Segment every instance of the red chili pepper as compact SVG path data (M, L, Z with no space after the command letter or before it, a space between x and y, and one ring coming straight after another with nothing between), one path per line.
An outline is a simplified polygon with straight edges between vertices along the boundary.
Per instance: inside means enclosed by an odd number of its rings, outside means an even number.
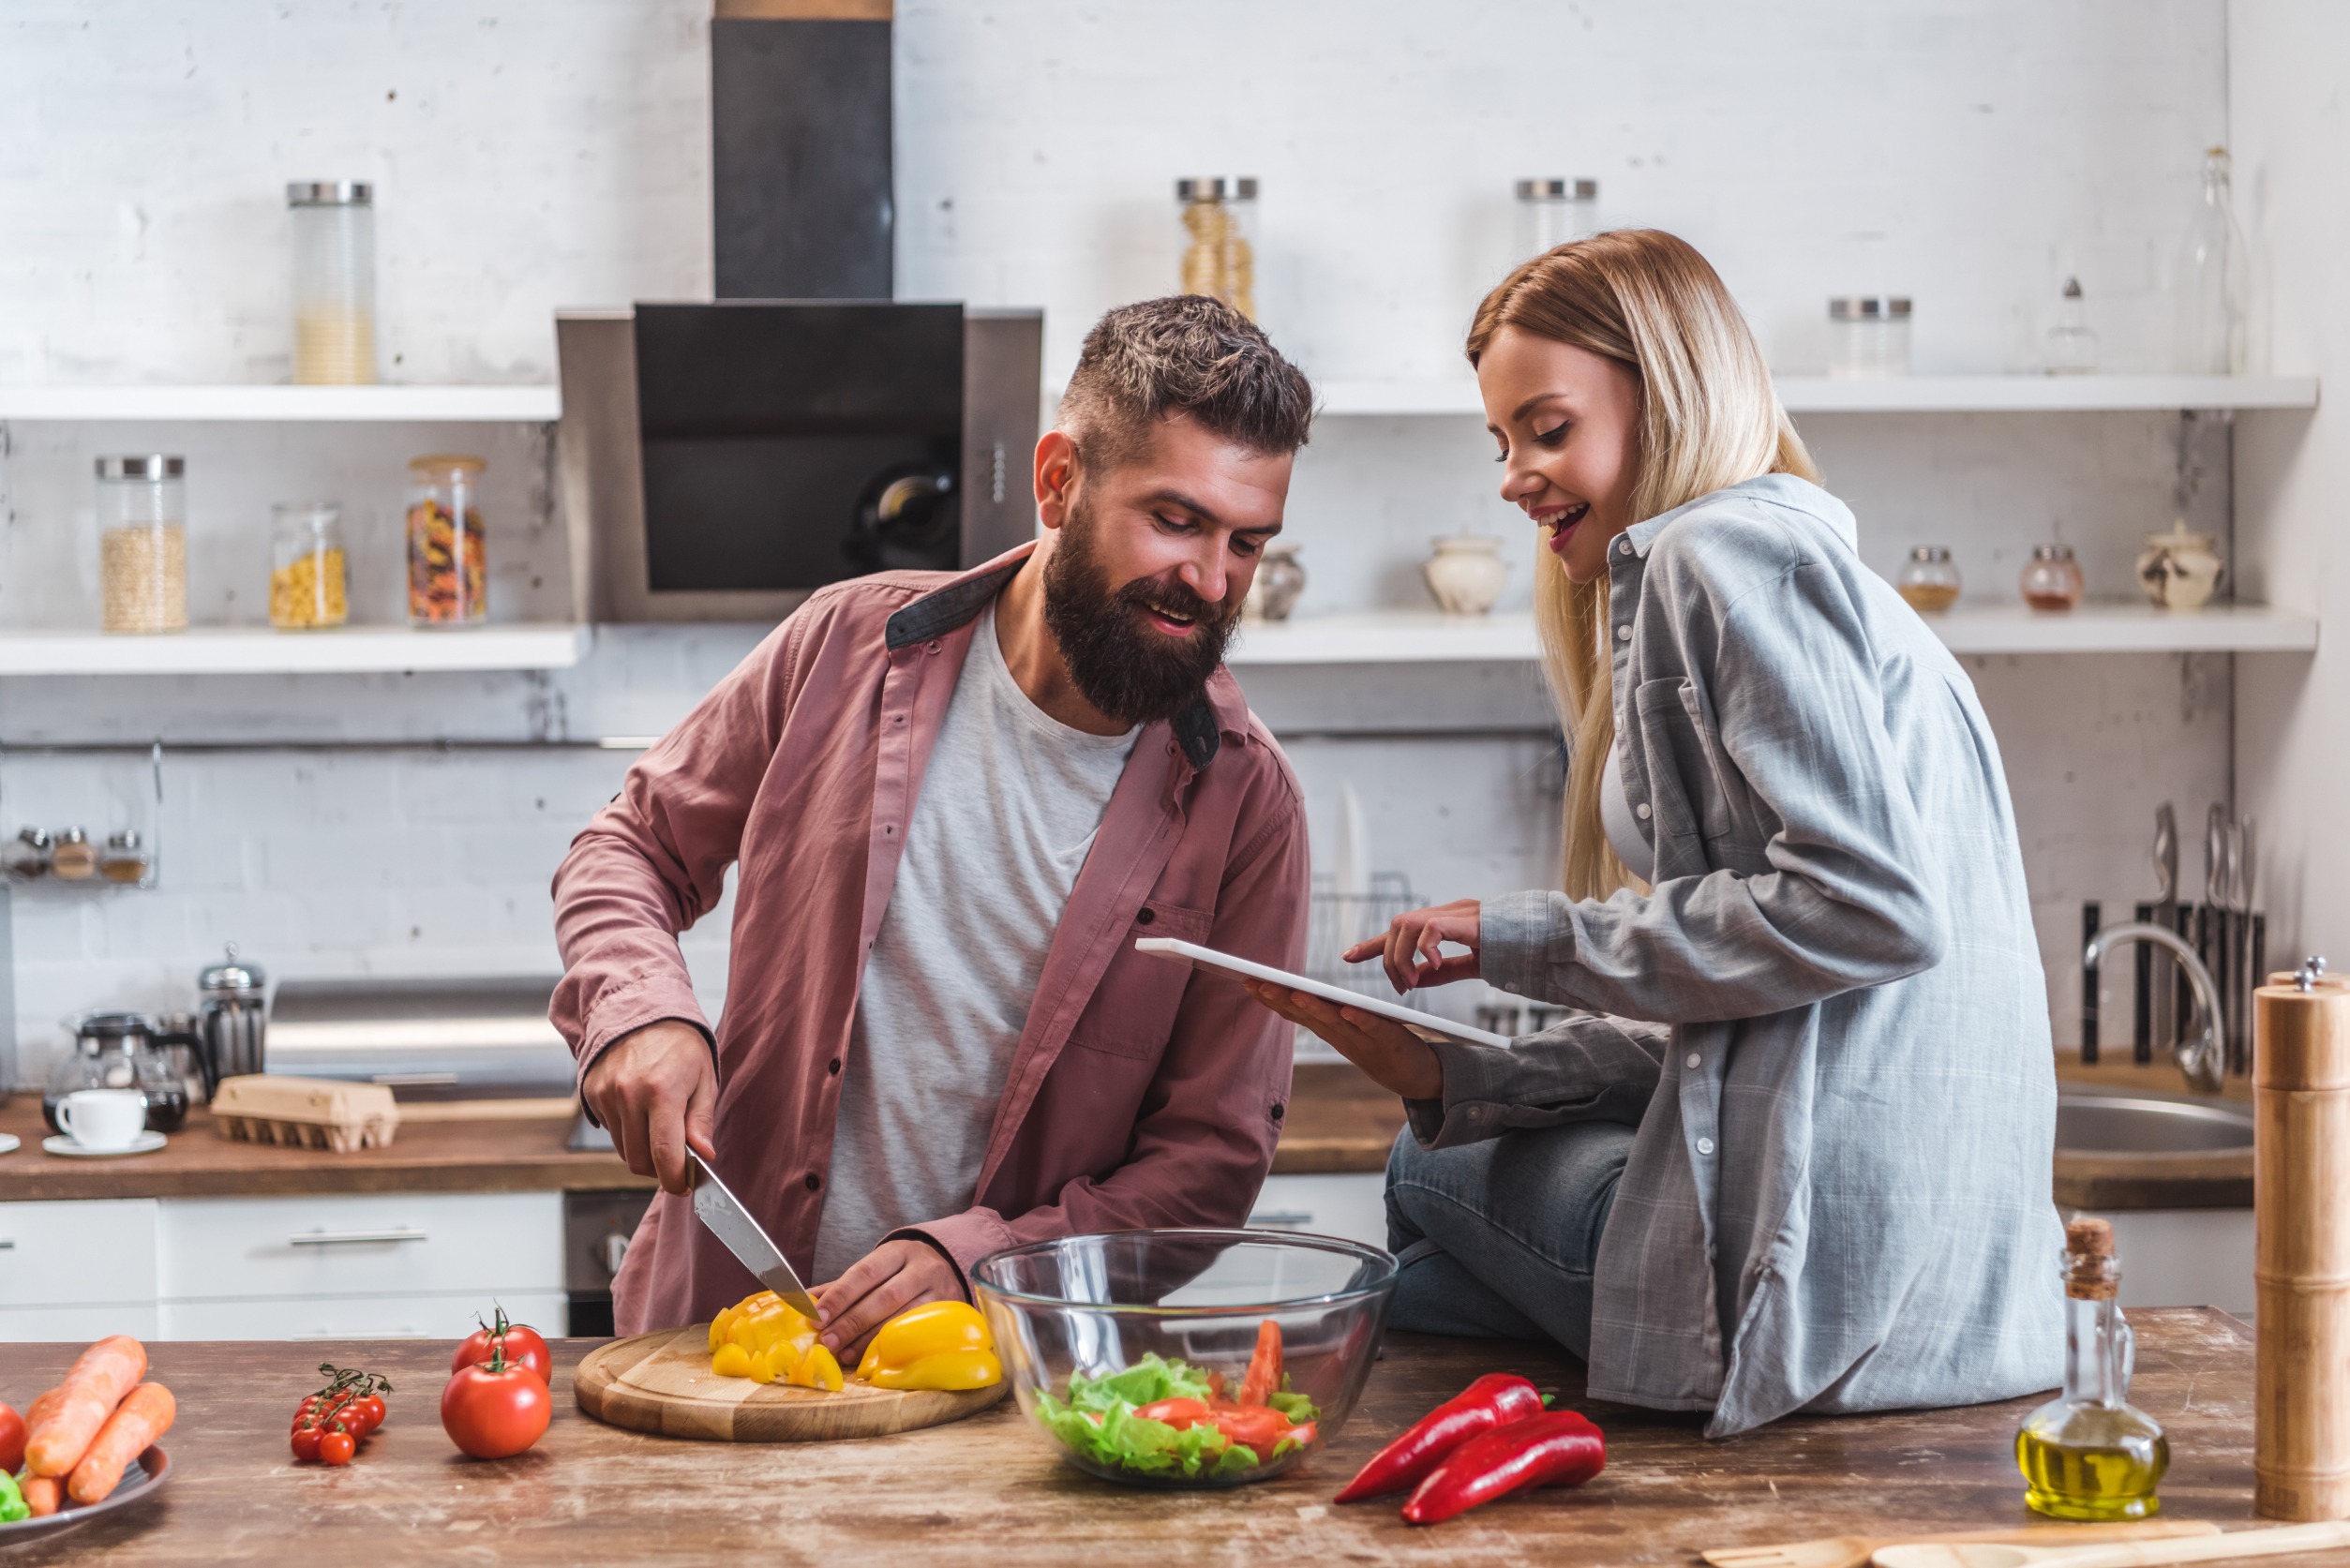
M1578 1485L1599 1473L1605 1463L1604 1439L1599 1429L1576 1411L1551 1411L1499 1427L1459 1447L1418 1486L1400 1512L1410 1524L1434 1524L1524 1486Z
M1479 1377L1461 1394L1435 1408L1372 1457L1335 1498L1342 1504L1413 1487L1460 1445L1497 1427L1543 1412L1542 1399L1533 1383L1519 1375L1495 1373Z

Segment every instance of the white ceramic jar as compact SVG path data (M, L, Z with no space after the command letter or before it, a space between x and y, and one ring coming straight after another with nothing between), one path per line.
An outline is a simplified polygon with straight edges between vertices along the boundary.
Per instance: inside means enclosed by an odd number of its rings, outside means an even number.
M1297 558L1302 545L1295 542L1279 541L1267 545L1243 605L1243 617L1251 620L1277 621L1286 620L1306 587L1306 572Z
M1465 533L1433 540L1433 555L1423 566L1424 578L1441 608L1449 616L1476 616L1488 613L1498 600L1505 585L1510 568L1500 553L1502 541L1496 537Z
M2149 600L2158 607L2177 611L2198 610L2211 598L2223 574L2223 563L2212 536L2190 532L2181 519L2165 532L2149 534L2136 562L2137 578Z

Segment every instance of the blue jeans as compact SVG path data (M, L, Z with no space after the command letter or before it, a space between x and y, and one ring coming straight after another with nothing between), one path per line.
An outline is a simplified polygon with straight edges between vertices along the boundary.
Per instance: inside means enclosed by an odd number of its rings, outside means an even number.
M1587 1360L1593 1307L1593 1271L1612 1200L1634 1138L1634 1127L1593 1121L1536 1130L1515 1130L1493 1139L1441 1150L1425 1150L1407 1127L1392 1148L1385 1184L1390 1248L1401 1263L1389 1325L1401 1330L1464 1337L1552 1339Z

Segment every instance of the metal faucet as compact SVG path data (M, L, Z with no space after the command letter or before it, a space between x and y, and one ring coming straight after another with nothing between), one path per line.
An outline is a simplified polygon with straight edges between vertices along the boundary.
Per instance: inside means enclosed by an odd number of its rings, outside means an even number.
M2216 988L2208 970L2192 947L2173 932L2149 922L2126 922L2101 930L2087 945L2084 963L2096 966L2108 948L2129 941L2146 941L2167 949L2174 955L2188 978L2194 1000L2193 1017L2190 1024L2191 1039L2182 1040L2177 1048L2177 1061L2193 1092L2217 1095L2223 1089L2226 1054L2223 1024L2220 1015Z

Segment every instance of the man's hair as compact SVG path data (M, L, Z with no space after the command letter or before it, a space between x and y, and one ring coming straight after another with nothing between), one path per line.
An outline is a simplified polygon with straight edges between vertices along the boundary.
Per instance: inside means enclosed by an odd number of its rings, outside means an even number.
M1058 410L1055 425L1077 447L1080 462L1104 471L1139 455L1159 420L1186 416L1212 433L1262 455L1288 455L1307 443L1312 417L1313 392L1302 372L1283 358L1255 323L1227 305L1205 295L1176 295L1140 302L1112 309L1090 330Z

